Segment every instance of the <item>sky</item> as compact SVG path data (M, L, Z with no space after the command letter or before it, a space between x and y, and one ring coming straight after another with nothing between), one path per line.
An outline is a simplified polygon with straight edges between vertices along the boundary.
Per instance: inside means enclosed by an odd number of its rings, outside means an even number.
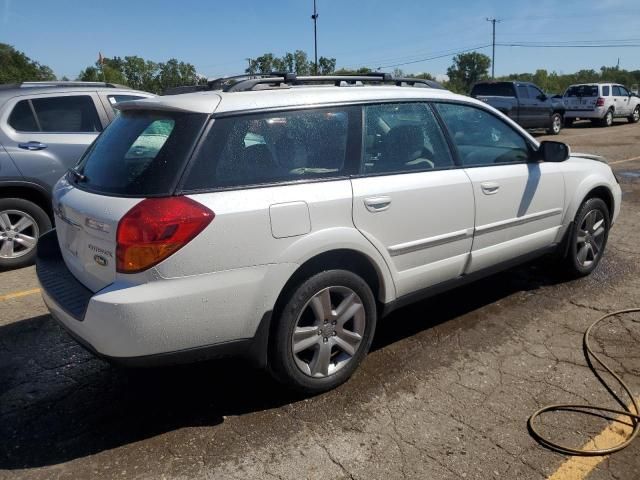
M318 55L337 58L337 66L353 68L364 66L391 72L396 66L407 73L426 72L443 76L451 62L453 53L491 44L491 25L486 18L497 18L496 43L542 42L561 45L623 40L635 47L579 48L530 48L510 46L496 46L495 75L544 69L561 73L613 65L632 70L640 69L640 0L484 0L480 1L338 0L318 0ZM305 50L313 59L313 0L31 0L0 0L0 42L10 44L33 59L51 67L57 75L74 79L82 69L96 61L99 50L106 57L136 55L156 61L165 61L172 57L194 64L198 73L210 77L243 73L248 59L270 51L278 56L297 49ZM491 47L478 50L491 56Z

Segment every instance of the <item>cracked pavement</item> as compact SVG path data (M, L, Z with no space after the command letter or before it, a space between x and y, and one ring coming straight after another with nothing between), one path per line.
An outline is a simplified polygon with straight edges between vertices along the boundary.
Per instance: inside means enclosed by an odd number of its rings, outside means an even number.
M623 188L623 211L610 236L605 257L598 270L588 278L568 282L555 275L550 261L537 261L397 311L380 323L372 351L353 378L335 391L308 399L286 392L263 373L233 360L170 368L128 371L115 368L87 354L51 320L38 294L0 302L0 479L166 478L243 479L483 479L493 478L542 479L550 476L567 458L539 446L528 434L526 420L533 411L546 404L573 402L618 407L588 368L582 352L582 334L589 325L606 312L640 305L640 160L613 165ZM604 323L595 333L594 346L640 395L640 314ZM610 129L571 128L555 139L568 142L575 151L603 154L612 162L640 156L640 126L621 123ZM566 413L545 415L541 428L556 439L579 447L609 424L603 419ZM635 479L640 471L639 442L599 463L587 479ZM33 268L0 273L0 295L37 287Z

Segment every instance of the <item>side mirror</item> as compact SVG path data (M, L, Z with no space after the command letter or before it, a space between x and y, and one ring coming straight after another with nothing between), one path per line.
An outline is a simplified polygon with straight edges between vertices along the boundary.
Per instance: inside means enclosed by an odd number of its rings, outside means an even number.
M542 141L538 150L538 158L546 162L562 162L566 160L570 157L570 147L566 144L560 142L550 141Z

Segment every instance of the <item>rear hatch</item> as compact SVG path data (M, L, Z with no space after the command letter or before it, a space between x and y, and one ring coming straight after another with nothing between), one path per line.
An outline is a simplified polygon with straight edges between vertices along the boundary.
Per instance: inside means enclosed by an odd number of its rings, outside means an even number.
M599 97L599 90L598 85L576 85L568 88L564 96L564 100L567 110L580 111L591 111L595 109L598 97Z
M60 180L54 190L54 202L55 222L59 242L66 265L74 276L89 289L95 292L113 283L116 277L117 249L116 236L119 222L128 211L145 198L170 196L174 190L179 178L208 118L207 114L157 110L135 109L125 109L91 146L75 169Z

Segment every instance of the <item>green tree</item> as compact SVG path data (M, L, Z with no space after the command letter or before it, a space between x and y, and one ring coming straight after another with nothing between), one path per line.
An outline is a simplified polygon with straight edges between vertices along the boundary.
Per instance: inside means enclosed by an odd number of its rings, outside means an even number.
M329 58L321 56L318 61L319 67L319 75L327 75L335 73L336 62L336 58Z
M447 70L447 74L449 78L448 86L452 90L462 93L468 93L473 85L478 81L488 78L488 71L491 64L491 59L486 55L476 52L470 52L457 55L453 58L453 63Z
M17 83L25 81L47 81L54 80L57 78L50 67L41 64L31 59L22 52L17 50L11 45L0 43L0 83Z

